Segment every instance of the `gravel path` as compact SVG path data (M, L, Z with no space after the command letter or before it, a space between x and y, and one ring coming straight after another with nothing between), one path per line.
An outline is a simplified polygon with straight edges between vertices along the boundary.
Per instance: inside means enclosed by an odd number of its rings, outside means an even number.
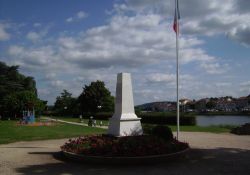
M232 174L250 175L250 136L238 136L230 134L218 134L194 132L181 132L181 139L189 142L192 148L186 156L177 161L161 163L161 164L142 166L144 165L130 166L116 166L94 165L83 163L67 161L63 161L58 154L60 147L67 139L53 140L22 142L0 145L0 174L3 175L22 174L33 175L47 175L51 174L56 175L82 174L86 175L93 174L113 175L117 174L121 175L134 174L132 175L143 174L145 175L170 174L176 175L183 174L187 175L200 174L204 175L209 174L225 174L229 175Z

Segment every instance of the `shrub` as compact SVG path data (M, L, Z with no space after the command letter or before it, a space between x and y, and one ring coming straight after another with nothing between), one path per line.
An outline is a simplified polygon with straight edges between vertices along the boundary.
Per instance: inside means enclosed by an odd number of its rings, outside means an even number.
M167 141L169 141L173 140L173 135L172 131L168 126L159 125L155 126L152 130L152 135L157 136Z
M176 116L164 116L150 115L146 114L148 115L141 115L137 116L140 117L142 123L151 124L168 125L176 125ZM196 124L196 120L195 116L191 116L185 117L187 116L181 116L180 119L180 125L194 125Z
M75 139L71 139L62 146L61 147L62 151L70 152L78 154L94 156L118 157L125 157L146 156L153 155L168 154L178 152L189 148L189 145L186 143L180 142L174 139L170 141L164 140L156 136L150 135L134 136L114 137L106 135L100 136L86 136Z
M231 132L232 133L239 135L250 135L250 123L247 123L243 125L232 129Z

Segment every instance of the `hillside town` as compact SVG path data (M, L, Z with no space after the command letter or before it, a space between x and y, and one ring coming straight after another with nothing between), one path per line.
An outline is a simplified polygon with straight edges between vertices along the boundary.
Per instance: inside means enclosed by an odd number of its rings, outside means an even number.
M204 98L198 100L182 99L180 99L180 111L185 112L216 112L220 111L225 112L239 112L250 111L250 95L248 95L248 96L236 98L232 97L233 96ZM176 102L173 102L168 101L164 102L156 102L148 103L136 106L136 108L144 112L167 112L176 111Z

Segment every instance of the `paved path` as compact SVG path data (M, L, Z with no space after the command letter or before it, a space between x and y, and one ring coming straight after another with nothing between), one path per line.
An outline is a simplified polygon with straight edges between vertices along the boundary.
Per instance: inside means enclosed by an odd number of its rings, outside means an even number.
M221 174L232 175L250 175L250 136L238 136L230 134L218 134L194 132L181 132L181 139L189 142L192 148L192 150L182 159L178 161L168 162L154 165L120 166L93 165L84 163L80 163L68 161L63 161L59 155L60 147L67 139L53 140L22 142L0 145L0 174L3 175L22 174L33 175L47 175L51 174L56 175L76 175L80 174L87 175L113 175L117 174L122 175L126 175L130 174L135 175L141 174L146 175L170 174L175 175L183 174L188 175L200 174L205 175Z

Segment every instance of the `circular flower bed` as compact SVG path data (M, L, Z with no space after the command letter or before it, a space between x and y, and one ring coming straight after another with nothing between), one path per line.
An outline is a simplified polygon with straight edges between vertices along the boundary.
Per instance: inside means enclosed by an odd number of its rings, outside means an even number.
M157 136L151 135L134 136L116 137L111 136L107 135L95 135L93 136L86 136L80 137L76 139L71 139L62 146L61 147L62 151L80 155L90 156L113 157L141 157L148 156L163 155L175 153L180 152L189 148L189 144L178 141L175 139L167 140Z

